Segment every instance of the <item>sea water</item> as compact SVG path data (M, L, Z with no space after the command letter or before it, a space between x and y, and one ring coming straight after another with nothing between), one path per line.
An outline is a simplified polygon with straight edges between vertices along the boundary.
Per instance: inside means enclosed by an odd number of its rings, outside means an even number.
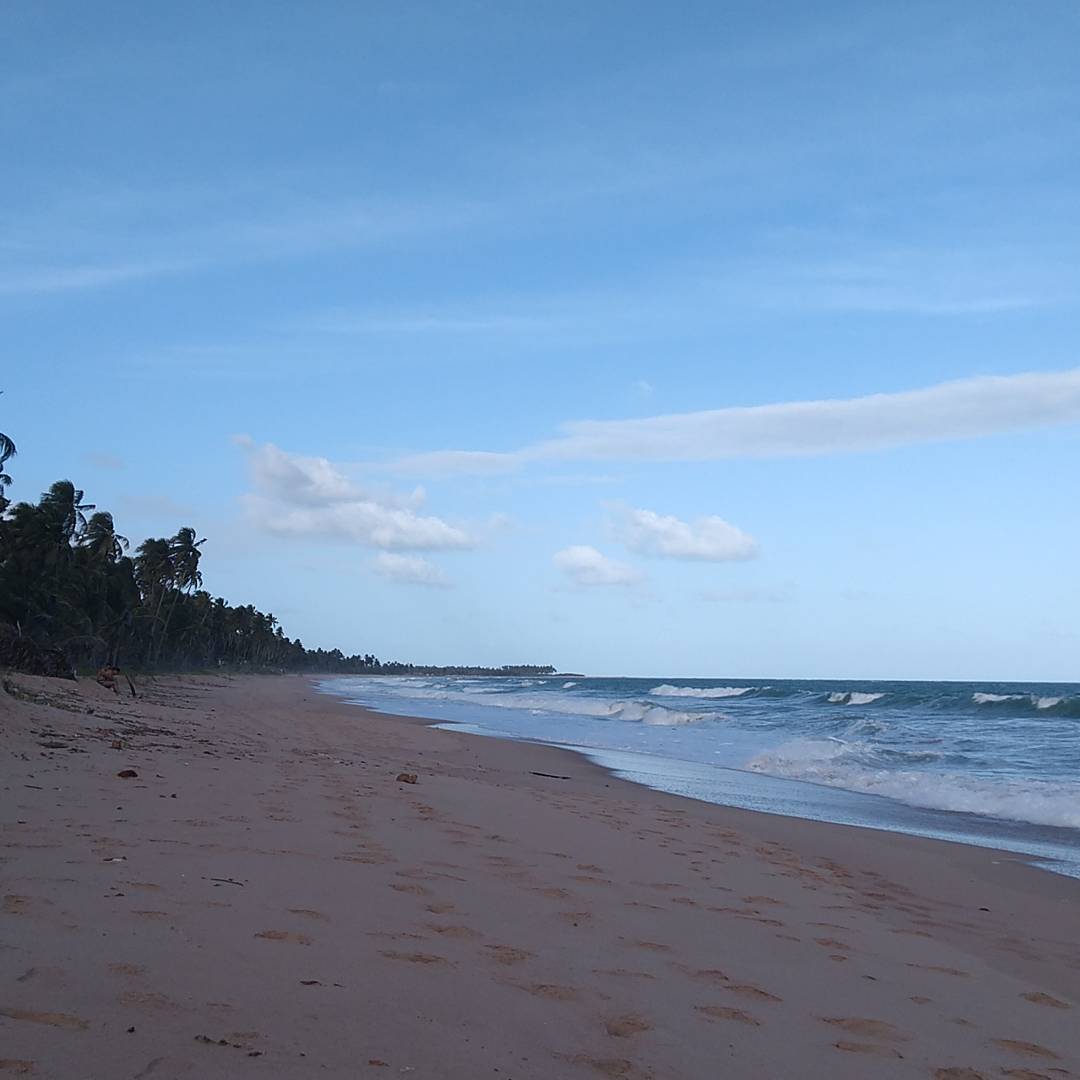
M840 682L777 680L586 678L344 677L325 680L323 689L370 708L425 717L478 734L550 743L578 750L623 777L671 793L744 808L964 841L1032 855L1057 871L1080 876L1080 685L935 682Z

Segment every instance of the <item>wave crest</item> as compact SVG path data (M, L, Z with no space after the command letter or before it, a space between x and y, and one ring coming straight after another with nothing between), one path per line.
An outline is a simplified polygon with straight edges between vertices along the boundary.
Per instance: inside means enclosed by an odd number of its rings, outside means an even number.
M663 684L649 690L650 696L667 697L680 697L700 699L718 699L741 696L759 688L755 687L725 687L703 688L680 686L669 684Z
M1023 778L982 778L961 773L875 768L869 761L859 760L868 747L839 740L796 739L757 756L745 766L748 770L782 778L795 779L890 798L909 805L1058 827L1080 828L1080 784Z
M854 691L837 691L829 693L827 700L830 704L867 705L886 697L884 692L875 693Z

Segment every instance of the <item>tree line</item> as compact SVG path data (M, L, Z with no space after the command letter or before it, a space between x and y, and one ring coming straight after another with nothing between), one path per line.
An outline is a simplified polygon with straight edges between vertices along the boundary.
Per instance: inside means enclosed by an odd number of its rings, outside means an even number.
M128 539L119 533L111 513L85 501L85 493L68 480L57 481L35 502L12 502L6 497L11 478L5 468L17 450L11 438L0 432L0 663L61 675L56 669L107 665L144 670L174 670L228 667L360 673L404 671L409 665L380 662L374 654L346 655L339 650L307 649L299 639L289 639L275 616L248 605L235 606L203 589L201 569L203 538L187 525L168 537L147 538L132 551Z
M372 653L346 655L340 650L307 649L299 638L290 639L275 616L248 605L235 606L203 589L201 566L203 539L190 526L180 527L173 536L144 539L132 552L129 540L118 532L112 514L85 501L85 494L69 480L56 481L35 503L9 501L6 492L12 481L5 464L17 454L13 440L0 432L0 665L46 674L67 675L75 669L106 665L144 671L202 670L224 667L265 670L368 674L536 675L554 673L554 667L529 665L494 668L433 668L398 662L383 663Z

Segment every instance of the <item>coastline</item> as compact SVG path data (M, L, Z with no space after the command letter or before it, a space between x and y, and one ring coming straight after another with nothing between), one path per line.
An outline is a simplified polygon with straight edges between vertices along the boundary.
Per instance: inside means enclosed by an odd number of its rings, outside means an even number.
M905 803L892 798L722 765L711 765L634 750L618 750L491 729L464 719L406 713L360 702L328 689L327 693L369 712L429 724L437 729L540 746L560 748L582 758L614 778L689 801L781 817L916 837L990 850L1001 857L1017 859L1046 871L1080 880L1080 851L1074 830L999 819ZM329 685L333 678L320 680L320 685Z
M1080 1065L1075 1009L1080 1006L1079 882L1041 870L1009 852L708 804L623 781L572 750L438 729L432 721L366 710L317 690L306 676L160 679L137 702L114 697L95 685L11 676L24 701L1 694L4 801L17 812L4 826L0 1023L5 1068L37 1076L104 1075L373 1075L550 1077L851 1076L1063 1076Z

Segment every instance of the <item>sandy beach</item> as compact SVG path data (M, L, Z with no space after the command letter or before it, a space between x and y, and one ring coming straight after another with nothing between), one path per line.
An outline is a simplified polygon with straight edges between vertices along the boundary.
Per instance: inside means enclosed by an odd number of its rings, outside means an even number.
M191 677L140 683L137 701L95 685L8 675L0 699L2 826L0 925L0 1075L67 1078L271 1077L614 1078L928 1077L941 1080L1061 1078L1080 1074L1080 883L1028 866L1014 855L892 834L751 813L670 797L620 781L568 751L435 730L424 722L366 712L320 693L303 677Z

